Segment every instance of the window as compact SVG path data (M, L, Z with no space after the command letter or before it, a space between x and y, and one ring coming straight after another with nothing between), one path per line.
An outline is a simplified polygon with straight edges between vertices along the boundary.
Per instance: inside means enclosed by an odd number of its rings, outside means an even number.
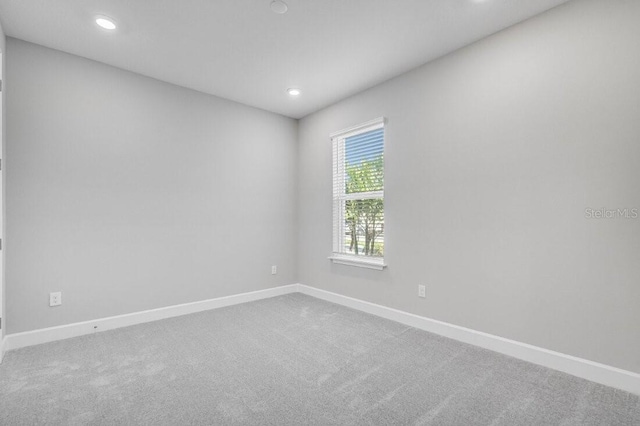
M383 270L384 266L384 119L380 118L364 124L332 134L333 150L333 253L331 258L334 262Z

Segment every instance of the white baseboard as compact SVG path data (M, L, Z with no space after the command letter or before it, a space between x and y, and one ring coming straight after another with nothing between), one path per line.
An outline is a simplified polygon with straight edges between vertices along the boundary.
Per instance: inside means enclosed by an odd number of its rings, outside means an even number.
M138 324L220 308L295 292L299 289L297 284L283 286L223 297L138 312L65 325L6 335L3 343L5 351L55 341Z
M300 284L293 284L274 288L190 303L66 325L7 335L0 342L0 363L5 351L94 333L218 308L244 303L291 293L298 292L417 328L553 369L608 386L620 389L640 395L640 374L504 338L368 302Z
M4 357L5 349L5 345L6 337L4 338L2 338L0 334L0 365L2 362Z
M401 323L413 327L510 356L608 386L624 390L628 392L640 395L640 374L538 347L436 320L394 309L304 285L298 284L298 291L308 295Z

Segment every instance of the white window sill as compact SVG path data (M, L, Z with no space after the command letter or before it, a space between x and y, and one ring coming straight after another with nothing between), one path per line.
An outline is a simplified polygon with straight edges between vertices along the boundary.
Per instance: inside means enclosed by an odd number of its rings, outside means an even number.
M379 270L383 270L387 266L384 262L384 258L368 258L353 256L332 255L329 258L333 263L357 267Z

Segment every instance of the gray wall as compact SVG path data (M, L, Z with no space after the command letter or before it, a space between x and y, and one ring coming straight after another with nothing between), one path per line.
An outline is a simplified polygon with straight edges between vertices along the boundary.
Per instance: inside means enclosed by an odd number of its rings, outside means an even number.
M7 203L7 328L9 333L19 332L295 283L296 279L296 193L297 121L171 85L57 51L8 38L8 96ZM63 291L63 306L53 308L47 306L50 291ZM278 275L270 275L273 264L278 265Z
M299 277L301 283L633 371L640 372L640 219L585 219L585 208L640 208L640 48L640 1L574 1L308 117L300 121L299 182ZM331 251L331 146L329 133L381 116L389 118L386 134L386 270L382 272L331 264L327 257ZM427 285L427 299L417 298L417 284Z
M0 317L2 317L2 324L0 324L0 342L6 333L5 320L6 305L5 290L5 264L4 249L0 253L0 261L1 265L0 272ZM3 240L2 245L6 247L5 240L5 201L4 203L5 185L6 179L2 179L2 183L0 186L1 208L2 220L0 220L0 226L2 229L2 234ZM2 96L2 130L0 134L0 142L2 154L1 158L4 158L5 150L5 145L6 123L5 117L6 105L6 101L4 96ZM5 53L6 39L2 26L0 24L0 51L3 55L2 68L3 91L6 86L5 71L6 57Z

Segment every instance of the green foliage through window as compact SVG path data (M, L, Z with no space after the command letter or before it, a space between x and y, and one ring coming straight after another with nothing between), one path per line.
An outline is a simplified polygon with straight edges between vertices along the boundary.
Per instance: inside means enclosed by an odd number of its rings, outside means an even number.
M368 199L345 200L345 214L346 230L348 237L348 246L346 251L355 255L378 256L383 256L384 206L383 198L372 198ZM358 164L346 166L346 194L363 193L384 190L383 175L383 157L381 153L379 156L371 160L364 160Z

